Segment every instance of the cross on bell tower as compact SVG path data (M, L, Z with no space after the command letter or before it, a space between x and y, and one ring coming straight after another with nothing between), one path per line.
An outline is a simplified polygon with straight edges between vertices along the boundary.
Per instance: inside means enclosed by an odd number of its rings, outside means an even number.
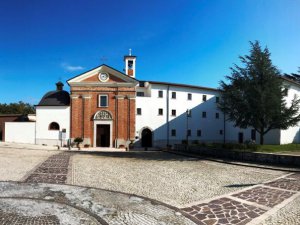
M125 55L124 57L125 65L125 73L129 76L135 78L136 70L136 56L133 56L132 53L132 49L129 49L129 55Z

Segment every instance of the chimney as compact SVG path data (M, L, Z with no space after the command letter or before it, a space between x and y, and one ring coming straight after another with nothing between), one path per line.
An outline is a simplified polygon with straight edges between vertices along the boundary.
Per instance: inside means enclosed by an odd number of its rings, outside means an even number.
M125 56L124 55L125 67L125 71L126 75L130 76L131 77L135 78L136 70L135 72L136 68L136 56L134 56L132 55L132 51L133 50L129 49L129 55Z
M63 89L64 84L63 83L59 81L59 82L56 83L56 90L58 91L62 91Z

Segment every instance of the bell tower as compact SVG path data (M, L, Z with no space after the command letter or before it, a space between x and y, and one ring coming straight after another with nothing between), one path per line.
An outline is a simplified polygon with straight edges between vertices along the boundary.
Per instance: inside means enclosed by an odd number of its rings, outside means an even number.
M125 67L125 73L129 76L135 78L136 70L136 56L134 56L132 55L132 51L133 50L129 49L129 55L125 56L124 55Z

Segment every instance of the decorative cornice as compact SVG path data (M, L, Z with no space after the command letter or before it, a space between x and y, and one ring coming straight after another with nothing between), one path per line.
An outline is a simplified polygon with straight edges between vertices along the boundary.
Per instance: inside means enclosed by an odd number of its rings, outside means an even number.
M82 87L80 86L89 87L98 87L96 86L101 87L134 87L137 85L134 83L108 83L92 82L81 82L79 83L70 83L68 84L72 87Z
M69 96L73 99L75 99L79 98L80 95L72 94Z
M116 95L115 98L118 99L124 99L126 97L123 95Z
M82 98L87 99L91 99L91 95L82 95Z

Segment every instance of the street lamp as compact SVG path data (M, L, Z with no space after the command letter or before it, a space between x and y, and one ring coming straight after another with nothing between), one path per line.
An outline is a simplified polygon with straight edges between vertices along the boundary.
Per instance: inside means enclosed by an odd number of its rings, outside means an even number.
M192 110L188 109L186 111L187 122L186 120L186 144L188 147L188 135L189 137L188 130L188 119L191 115L191 111Z

